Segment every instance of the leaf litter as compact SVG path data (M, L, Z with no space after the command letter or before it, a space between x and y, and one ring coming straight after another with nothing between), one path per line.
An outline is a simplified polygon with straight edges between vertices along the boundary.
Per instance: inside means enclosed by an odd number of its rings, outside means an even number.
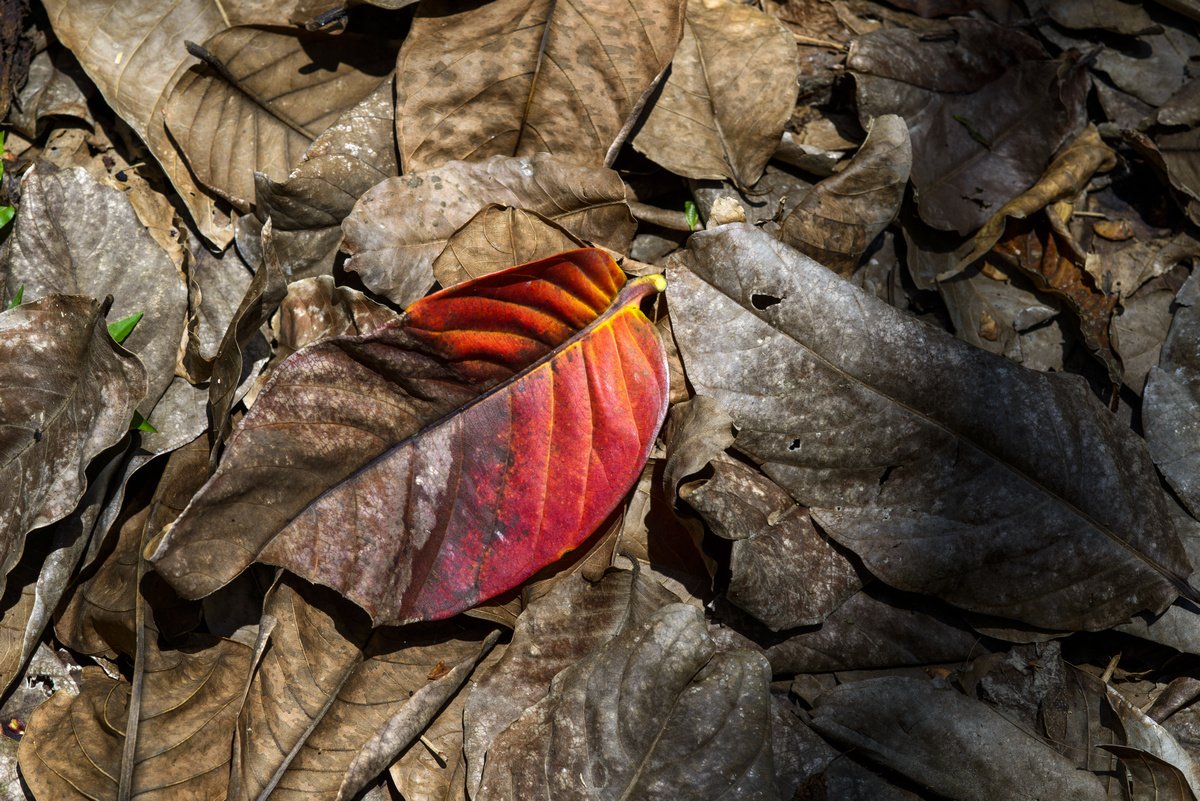
M1200 794L1196 559L1200 557L1200 382L1194 265L1200 207L1194 3L1007 0L953 2L632 0L584 4L507 0L484 3L48 0L19 6L2 32L0 95L7 103L0 205L17 211L0 229L0 471L0 677L5 693L0 759L5 790L32 799L227 798L511 799L522 798L1182 798Z

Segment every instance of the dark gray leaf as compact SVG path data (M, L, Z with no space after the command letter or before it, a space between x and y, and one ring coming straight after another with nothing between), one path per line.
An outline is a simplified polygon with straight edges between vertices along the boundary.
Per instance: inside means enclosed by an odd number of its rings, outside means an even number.
M764 471L806 506L826 533L859 555L874 574L900 589L930 593L972 611L1015 619L1047 629L1103 629L1143 609L1160 611L1187 587L1188 561L1168 519L1167 507L1142 441L1108 412L1075 376L1032 372L948 336L859 291L814 262L755 228L737 224L693 235L687 255L669 266L669 298L685 367L696 391L717 398L732 414L739 430L737 448L764 463Z
M701 610L674 603L658 610L644 626L627 628L599 652L563 672L553 683L548 695L503 732L489 748L481 787L475 801L542 797L567 800L600 797L634 799L670 798L679 801L707 801L725 798L749 801L777 799L770 731L769 669L762 657L747 651L718 652L706 633Z

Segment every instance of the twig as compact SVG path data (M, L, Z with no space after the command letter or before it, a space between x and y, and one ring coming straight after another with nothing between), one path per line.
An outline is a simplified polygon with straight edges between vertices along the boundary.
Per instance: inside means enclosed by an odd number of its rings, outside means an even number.
M669 230L688 232L694 231L686 219L686 214L682 211L674 211L634 201L630 201L628 205L632 215L637 221L650 223Z

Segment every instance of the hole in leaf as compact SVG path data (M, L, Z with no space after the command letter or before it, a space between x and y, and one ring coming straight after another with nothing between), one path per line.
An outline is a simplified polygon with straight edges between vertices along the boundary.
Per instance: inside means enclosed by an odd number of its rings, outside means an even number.
M789 450L792 451L799 449L800 445L800 440L801 439L797 438L792 440L792 441L788 447Z
M889 479L891 475L897 466L889 465L885 467L885 469L879 479L879 485L881 486L886 483Z
M764 310L781 302L782 298L768 294L760 293L753 293L751 297L752 306L759 310Z

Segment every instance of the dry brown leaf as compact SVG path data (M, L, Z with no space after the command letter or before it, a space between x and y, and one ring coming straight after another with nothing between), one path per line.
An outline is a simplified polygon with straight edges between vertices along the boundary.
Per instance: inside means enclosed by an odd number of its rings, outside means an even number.
M583 246L583 242L559 225L532 211L493 204L482 209L448 239L442 252L432 263L432 274L444 288L472 278Z
M395 50L386 39L349 33L336 36L273 28L239 27L223 30L202 42L206 61L188 70L171 89L164 111L167 129L197 179L244 213L249 210L255 195L255 173L262 172L269 180L282 181L317 136L376 89L393 69Z
M540 152L590 166L611 164L619 146L653 86L670 61L681 35L684 3L679 0L598 0L576 4L539 0L503 0L470 7L451 2L423 2L398 58L396 131L404 172L431 170L453 160L479 160L494 156L530 156Z
M780 23L750 5L694 2L687 5L683 35L672 62L670 74L632 142L636 149L672 172L690 178L731 178L740 187L749 187L757 182L776 147L794 107L799 69L795 43L789 31Z
M912 162L912 150L908 130L903 119L895 115L883 115L874 120L867 137L858 152L842 171L819 182L783 221L779 234L781 239L844 277L853 272L866 249L898 213L907 185Z

